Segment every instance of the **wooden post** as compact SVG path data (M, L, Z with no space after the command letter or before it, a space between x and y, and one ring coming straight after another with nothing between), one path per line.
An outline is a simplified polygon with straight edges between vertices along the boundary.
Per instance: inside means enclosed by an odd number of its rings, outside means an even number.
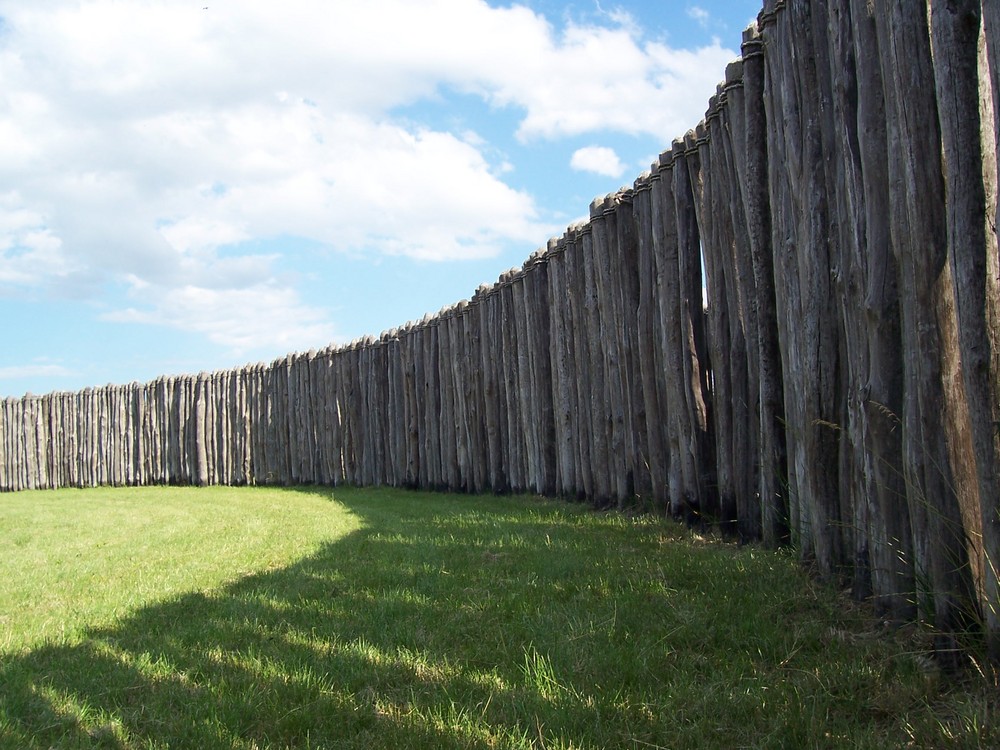
M441 482L441 490L454 491L460 483L458 464L458 427L455 416L456 387L452 363L455 357L449 331L450 320L455 314L453 306L441 310L437 316L437 367L439 387L440 411L437 420L440 440Z
M660 348L663 352L662 389L664 395L662 406L666 422L667 491L668 511L676 518L687 505L685 476L693 475L693 456L683 438L683 424L686 413L684 390L684 373L681 317L680 312L680 285L678 251L679 247L677 231L673 171L673 152L669 151L661 154L650 177L651 187L651 210L654 272L656 277L656 302L661 335Z
M523 460L523 436L521 432L521 421L518 388L517 332L513 309L513 292L510 284L514 268L501 275L495 287L495 335L493 341L495 348L495 366L499 366L498 381L501 412L500 419L501 452L507 480L505 491L520 492L525 490L525 470Z
M470 432L472 427L467 416L465 376L461 364L464 358L468 356L468 343L463 334L463 318L467 315L468 305L467 300L462 300L447 311L442 321L441 332L442 343L446 341L448 356L443 357L442 366L447 369L448 386L445 390L449 402L450 416L443 426L449 433L450 445L454 455L449 458L448 477L449 491L472 492L470 448L471 442Z
M403 393L403 407L400 426L403 433L403 487L416 488L420 472L419 435L417 405L416 362L415 358L416 336L413 325L408 324L399 331L400 349L401 388Z
M605 360L606 356L605 345L601 332L601 302L596 257L593 216L599 209L599 201L591 205L591 221L580 229L580 269L583 279L583 296L584 330L588 343L588 360L584 365L589 375L589 401L587 414L590 420L589 434L592 466L592 489L588 494L592 502L600 508L609 504L615 499L611 457L611 409L608 398Z
M902 423L903 449L917 578L922 584L919 606L938 628L938 652L947 663L953 662L955 642L951 634L961 628L971 597L968 565L956 487L956 463L948 445L957 443L958 394L949 375L957 360L954 299L947 257L947 232L941 157L941 142L927 17L900 0L892 0L875 16L882 73L885 84L888 133L891 234L898 267L905 383Z
M763 40L754 25L743 34L742 67L745 114L745 190L743 195L753 271L758 324L759 399L760 421L758 444L758 494L761 505L761 536L765 545L773 549L788 538L788 507L786 491L787 463L784 433L783 378L779 344L772 243L771 209L769 199L768 130L764 96L765 63Z
M402 374L401 353L398 329L392 329L383 336L383 345L386 359L384 364L385 370L384 397L386 401L383 407L386 419L385 441L387 448L385 478L389 485L398 487L403 485L405 477L405 440L404 391Z
M682 395L681 450L688 452L682 497L675 499L681 505L673 507L675 515L686 514L690 522L698 518L704 509L710 507L709 488L715 482L710 454L708 364L707 347L702 299L700 235L696 212L697 171L690 162L697 157L696 136L691 130L685 139L674 141L672 163L674 224L676 228L677 294L675 304L679 306L678 325L681 349L677 359L683 366Z
M590 207L592 250L589 261L593 269L594 296L593 305L593 331L600 343L601 355L593 363L600 371L602 403L598 412L603 432L608 436L606 446L609 476L608 500L621 506L630 493L628 475L626 437L626 402L621 339L619 334L620 322L616 315L615 297L620 293L613 286L611 270L611 237L615 235L614 218L614 196L607 196L592 202Z
M714 136L721 144L721 154L727 176L725 186L733 236L731 265L735 272L728 275L734 286L731 293L737 300L737 314L731 318L731 339L742 339L742 358L746 360L743 371L738 362L732 371L732 386L740 392L734 395L734 419L743 431L734 437L734 470L737 494L736 505L739 536L745 541L762 539L762 506L759 496L761 414L760 403L761 382L759 301L754 271L749 222L746 207L747 177L747 136L746 127L747 107L743 79L743 62L737 61L727 66L725 84L721 94L718 133Z
M575 380L572 376L572 331L569 319L569 290L566 277L565 238L550 240L546 257L548 266L547 273L549 308L550 367L552 383L553 421L553 438L555 442L555 474L556 492L565 497L575 495L578 482L574 457L573 424L576 407Z
M207 395L205 385L206 377L205 373L201 373L193 381L194 400L193 405L194 470L192 479L199 486L206 486L208 482L208 458L206 428L207 416Z
M576 494L580 499L587 498L593 501L596 496L594 458L597 452L597 445L594 436L593 400L594 394L591 370L591 347L595 342L591 340L588 324L587 290L585 269L586 261L583 244L584 233L589 233L589 224L578 224L570 227L564 237L565 246L564 259L568 305L567 312L568 330L572 338L572 376L575 382L574 459L576 470Z
M646 425L651 499L653 507L664 512L669 505L667 425L666 397L662 375L666 368L662 345L663 341L658 302L660 281L655 262L653 200L653 182L651 174L647 172L634 182L633 209L637 231L637 273L639 282L637 313L637 353Z
M523 268L511 271L508 283L510 290L510 321L515 350L511 359L515 365L513 394L517 405L517 418L516 427L511 433L517 442L523 471L522 490L538 492L540 484L539 447L538 423L534 420L534 388L531 369L531 347L529 339L529 328L527 320L529 303L525 279L526 272Z
M471 442L470 449L474 492L481 493L490 488L491 459L489 439L487 398L485 394L486 384L486 373L482 366L484 356L484 346L482 338L482 321L487 317L484 310L486 287L481 285L470 300L468 312L463 321L464 338L469 342L468 352L462 362L463 380L465 384L466 403Z
M707 300L706 315L706 337L712 384L710 417L712 423L711 434L714 446L715 489L707 494L712 500L701 510L713 524L719 523L725 532L732 533L735 516L735 473L733 450L734 425L733 404L733 375L729 364L736 345L731 338L729 281L727 277L728 258L731 254L721 203L720 175L715 164L716 150L707 134L707 125L701 124L695 146L697 150L697 169L694 194L697 204ZM711 122L718 122L718 111L712 111Z
M426 334L424 338L425 388L424 394L425 404L425 430L427 441L427 486L439 491L445 487L443 468L443 448L441 430L442 401L439 344L440 318L429 315L425 317Z
M990 320L987 300L989 271L993 271L995 291L997 267L988 268L987 231L987 204L984 177L992 181L996 171L984 176L980 94L979 46L981 27L981 8L979 0L959 0L949 3L933 0L931 7L935 77L942 136L946 202L947 240L964 388L968 406L977 474L979 515L975 519L982 531L982 565L983 609L990 655L1000 662L1000 580L997 566L1000 562L1000 405L995 388L998 374L991 371L1000 337L996 319Z
M623 188L615 195L614 210L616 232L614 239L617 261L612 267L613 282L619 289L616 308L620 323L621 348L624 365L623 378L627 405L626 418L626 443L628 452L629 490L627 499L637 495L644 499L648 499L652 489L645 403L642 391L638 313L640 294L638 232L633 208L634 194L632 188Z
M530 379L532 391L532 411L531 420L535 429L538 473L536 491L549 497L558 493L553 381L551 354L552 349L551 324L552 305L549 290L549 258L546 250L540 250L529 258L524 267L524 282L527 305L526 327L530 358Z
M842 217L837 262L845 340L847 421L844 433L853 449L854 474L844 491L854 494L852 519L855 530L853 587L857 598L873 592L878 615L899 621L913 617L913 556L907 504L898 501L906 495L898 420L902 410L903 372L895 262L891 250L885 108L873 9L864 3L851 0L830 5L831 57L833 61L835 120L839 149L838 210Z
M489 475L488 485L493 492L500 493L509 490L507 467L504 460L504 437L501 424L503 411L506 407L501 376L502 358L497 338L502 336L500 325L500 297L496 285L486 289L480 288L479 318L480 350L481 355L480 366L483 377L482 403L485 414Z

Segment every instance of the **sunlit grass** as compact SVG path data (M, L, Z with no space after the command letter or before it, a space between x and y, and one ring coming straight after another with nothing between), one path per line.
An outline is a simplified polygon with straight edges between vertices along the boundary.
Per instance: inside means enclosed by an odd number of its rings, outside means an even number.
M982 680L948 684L926 666L914 630L888 634L834 591L815 585L791 556L721 544L654 517L593 513L579 506L530 498L473 498L387 490L153 489L0 495L0 545L13 551L0 562L0 617L6 618L0 669L0 746L14 748L487 748L990 747L997 741L991 685ZM30 558L36 572L19 572Z
M0 538L5 552L0 558L0 653L27 648L46 642L70 643L80 638L85 628L110 623L136 609L179 594L215 588L253 573L283 566L360 527L360 520L326 496L265 489L209 488L205 489L156 487L103 490L68 490L0 495Z

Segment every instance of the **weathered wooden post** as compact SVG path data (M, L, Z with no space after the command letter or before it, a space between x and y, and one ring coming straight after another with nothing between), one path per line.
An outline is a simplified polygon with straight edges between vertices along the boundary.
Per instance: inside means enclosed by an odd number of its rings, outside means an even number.
M411 488L418 486L421 469L421 461L419 443L419 424L417 374L417 335L415 327L410 323L400 330L400 357L404 398L401 428L403 429L405 454L404 467L404 486Z
M590 348L594 343L590 337L588 326L587 293L585 268L586 260L583 250L583 236L585 229L589 232L589 224L577 224L569 227L564 236L565 249L564 262L566 273L568 331L572 338L572 346L569 350L573 356L571 371L575 384L574 458L577 478L575 488L577 497L594 499L595 495L594 481L596 446L593 430L593 386L590 368L591 357Z
M512 277L520 269L510 269L501 275L495 286L496 335L493 342L496 347L496 363L499 368L498 377L501 411L500 416L501 450L507 478L507 491L522 492L526 488L525 479L524 451L518 381L518 340L513 298Z
M588 359L584 365L589 375L587 414L589 421L590 458L592 462L592 489L588 494L592 502L598 506L605 506L612 502L614 489L611 451L611 411L607 389L605 344L601 335L601 302L598 278L593 220L595 205L591 203L591 221L581 227L579 231L579 272L582 278L582 289L584 334L588 343L587 349Z
M996 232L988 227L985 179L993 182L996 172L992 165L984 172L984 152L996 159L994 139L986 139L982 122L979 44L982 27L980 0L957 0L949 3L931 0L934 69L941 127L947 230L947 250L952 275L958 343L976 467L982 546L975 556L982 555L982 607L991 657L1000 661L1000 514L1000 391L997 391L1000 335L997 318L990 319L990 306L995 314L998 301L987 302L989 287L996 292L998 264L989 265L988 234L996 255ZM992 284L986 281L992 272Z
M447 319L445 325L451 353L450 365L453 394L453 413L458 483L454 489L464 492L474 492L473 461L476 427L470 415L469 399L472 384L466 381L471 376L466 373L465 363L471 355L471 342L466 331L466 324L470 314L468 300L461 300L454 308L452 313Z
M731 533L735 512L735 472L733 452L734 421L733 408L733 379L729 361L735 348L730 333L730 303L727 274L727 257L730 253L721 202L721 193L715 160L717 150L708 136L707 126L703 123L698 126L694 143L698 159L692 163L693 187L705 275L704 283L707 297L705 310L706 326L706 339L712 384L710 417L712 426L710 430L714 446L715 488L707 494L712 499L701 511L713 523L719 523L727 533ZM712 97L711 120L717 122L716 98Z
M440 411L438 419L439 424L442 473L441 482L442 488L452 492L458 490L462 483L460 471L459 446L463 439L457 415L459 385L456 379L454 364L459 355L452 337L453 322L457 315L457 306L451 306L439 312L437 317L438 359L438 371L440 387Z
M461 354L456 364L462 394L463 422L467 439L466 457L468 462L464 472L469 491L479 493L486 490L487 464L487 451L482 402L482 373L478 365L481 358L481 349L478 325L478 302L474 294L463 306L455 334L462 343Z
M417 390L416 394L418 419L417 436L419 440L420 464L419 486L426 489L441 490L442 457L441 450L441 394L439 364L438 322L434 315L426 312L417 324L418 333L416 338L417 348L415 355L417 359Z
M555 442L555 475L556 491L565 498L575 495L579 486L574 447L574 418L576 414L576 403L575 380L573 376L572 333L569 308L569 296L571 292L568 286L566 267L566 242L564 238L550 240L546 254L549 309L550 370L552 381L553 425L553 438Z
M330 437L329 452L331 472L331 481L336 487L344 483L344 433L339 362L341 355L341 347L330 347L327 351L326 367L327 398L326 428Z
M843 500L852 499L851 519L854 530L854 592L859 598L873 592L877 614L900 621L913 616L913 557L908 507L898 499L905 496L901 440L897 427L902 408L903 375L895 262L892 255L889 224L887 147L884 98L872 7L862 2L838 0L830 5L828 40L834 89L834 125L839 156L835 161L837 182L835 206L839 217L839 245L832 259L839 271L837 279L845 341L845 458L851 458L853 470L842 485Z
M1000 401L1000 231L997 226L1000 215L1000 4L987 0L982 3L986 66L980 65L982 86L988 72L991 96L983 104L984 148L984 177L987 187L987 219L992 225L986 236L986 316L989 326L987 334L990 348L989 379L994 426L1000 423L998 408ZM995 578L996 573L1000 532L1000 499L983 491L981 481L980 497L983 519L985 557ZM989 610L989 649L994 661L998 659L997 653L996 620L1000 606L997 590L987 586L984 609ZM993 126L993 140L991 145L988 140L988 125L991 118ZM991 167L995 167L991 175L988 171ZM994 442L999 433L994 431Z
M386 482L392 486L403 486L405 479L405 433L404 388L402 372L401 350L398 329L393 328L382 336L385 354L385 378L384 389L386 425L385 441L387 446L386 467Z
M606 497L598 498L598 502L614 501L621 505L629 494L627 460L625 415L626 405L621 344L615 312L614 298L618 290L612 288L610 236L614 234L614 220L613 195L593 200L590 207L590 237L588 261L592 268L593 284L593 332L600 343L600 351L597 358L592 360L594 366L599 369L602 402L598 412L602 430L607 436L605 446L609 476L609 485Z
M667 367L662 347L663 339L658 303L660 280L657 276L654 245L653 186L652 175L647 171L634 182L633 207L637 232L637 252L636 267L638 280L637 329L636 347L645 419L647 452L650 480L651 501L654 507L665 511L669 505L667 425L666 397L663 375Z
M207 438L206 434L207 412L206 373L200 373L193 381L193 428L194 450L193 482L199 486L206 486L209 482Z
M531 421L534 425L537 456L537 481L536 490L543 495L552 496L558 492L553 382L551 355L552 348L551 329L552 302L549 292L549 258L546 250L539 250L529 258L524 267L524 284L527 303L526 316L527 338L529 350L530 381L532 392L532 410Z
M248 480L251 484L256 485L261 482L265 471L262 430L266 422L261 385L261 368L259 363L248 366L245 372L246 402L248 417L248 446L250 470Z
M10 477L10 464L12 453L10 439L11 416L9 412L9 398L0 399L0 492L14 491Z
M954 299L947 254L947 237L939 123L927 16L899 0L892 0L875 16L884 89L888 130L891 235L898 268L905 384L902 423L903 451L911 521L920 610L933 620L939 634L939 652L944 661L954 657L954 638L950 635L963 626L971 595L971 584L958 498L955 471L964 472L949 447L959 445L957 415L963 412L958 394L951 376L957 362Z
M676 272L668 267L666 273L677 273L676 297L670 303L678 306L679 311L676 317L679 348L676 360L682 365L681 394L681 444L678 450L687 452L681 497L674 498L672 509L675 515L685 514L692 520L711 506L708 489L714 482L714 472L710 455L708 361L701 283L701 241L696 212L696 197L697 171L690 162L698 157L695 133L691 130L685 138L674 141L672 152L672 208L674 215L671 231L676 238Z
M734 89L730 95L742 104L743 127L734 122L734 133L743 133L743 145L740 149L734 137L734 155L737 165L743 164L743 175L740 181L752 271L753 305L756 323L756 353L758 426L757 445L758 482L757 489L760 505L760 535L765 544L773 548L786 539L788 527L788 508L783 488L787 475L783 420L783 380L779 350L768 183L767 123L763 98L764 86L764 46L754 24L743 35L741 74L742 89Z
M508 284L510 288L510 322L515 349L511 358L515 366L513 395L517 406L517 426L511 432L523 457L521 462L523 470L522 490L538 491L539 479L538 425L534 419L534 391L531 379L531 354L527 319L528 307L525 278L526 270L522 268L510 272Z
M634 194L632 188L622 188L616 195L614 207L617 263L612 267L614 284L620 289L616 304L620 320L622 357L625 365L624 376L625 395L627 400L626 441L629 453L628 469L631 474L629 496L637 495L647 501L652 490L648 438L646 423L647 417L642 389L638 312L640 296L638 232L633 208Z
M729 293L736 301L737 314L731 317L731 339L740 341L741 348L732 370L732 383L735 390L733 405L735 423L741 426L741 432L734 434L734 466L738 531L742 540L761 540L762 509L759 492L761 413L760 405L761 369L759 350L760 327L758 294L755 280L748 218L746 210L747 166L746 100L743 81L743 62L735 61L727 66L725 81L721 91L717 133L713 136L720 145L720 156L726 176L725 186L728 196L727 205L733 237L731 265L733 270L727 277L733 285Z
M478 311L479 315L480 359L479 365L483 376L482 405L485 415L489 473L488 486L494 492L504 492L508 490L507 469L504 459L504 438L501 425L505 396L501 388L502 359L497 339L501 334L499 308L501 303L496 285L489 287L481 287L477 295L479 299Z

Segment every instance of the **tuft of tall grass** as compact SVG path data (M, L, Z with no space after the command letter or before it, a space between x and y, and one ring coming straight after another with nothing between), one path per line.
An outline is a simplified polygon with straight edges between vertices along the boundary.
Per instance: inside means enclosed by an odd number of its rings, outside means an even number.
M152 489L15 494L0 497L0 544L11 552L0 559L0 617L5 618L0 651L0 748L689 748L990 747L1000 740L994 721L995 687L985 676L949 683L927 666L918 630L885 631L837 592L815 585L790 554L725 544L652 516L592 512L580 506L534 498L465 497L380 489ZM29 559L36 561L32 575L14 573Z

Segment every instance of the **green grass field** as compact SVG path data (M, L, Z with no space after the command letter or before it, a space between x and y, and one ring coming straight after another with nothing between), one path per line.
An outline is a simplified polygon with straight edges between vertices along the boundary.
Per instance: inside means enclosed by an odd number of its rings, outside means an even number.
M923 748L1000 746L995 682L972 671L957 681L941 678L919 652L923 635L913 629L887 634L838 593L813 584L792 557L703 539L667 520L592 512L582 507L532 498L464 497L388 490L150 488L18 493L0 499L0 748L620 748Z

